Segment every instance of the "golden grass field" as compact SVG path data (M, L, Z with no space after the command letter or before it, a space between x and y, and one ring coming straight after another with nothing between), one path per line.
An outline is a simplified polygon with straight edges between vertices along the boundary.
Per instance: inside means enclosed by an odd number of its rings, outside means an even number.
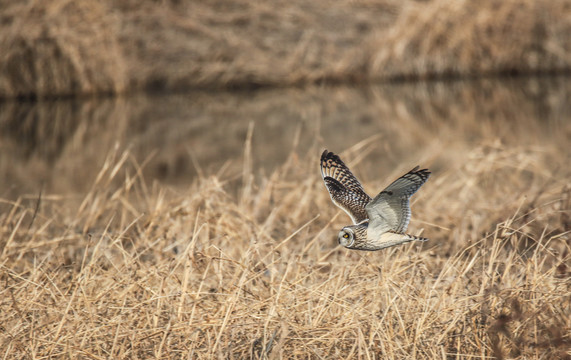
M0 102L0 350L2 359L571 359L571 120L569 80L563 76L571 67L571 3L567 0L412 1L380 0L313 2L297 0L265 3L243 0L207 1L8 1L0 3L0 98L38 99L69 97L66 101ZM340 154L372 196L414 165L431 168L432 176L413 199L410 232L431 239L369 254L339 247L335 236L350 219L332 204L319 173L319 155L326 148ZM459 81L371 85L371 81L449 78L481 78L468 86ZM140 92L182 92L170 98L143 94L76 101L75 97ZM489 76L560 74L556 77L492 80ZM260 88L264 91L231 93L219 90ZM319 86L324 83L354 84L363 87ZM175 184L163 180L180 173ZM204 88L218 91L181 93Z
M568 141L571 131L566 104L569 92L559 91L540 100L533 91L546 85L532 80L516 94L484 81L475 93L436 84L415 91L431 94L429 102L416 102L413 88L372 89L367 104L358 92L340 89L324 92L282 92L257 96L236 115L247 119L266 104L279 113L284 101L315 117L304 131L279 130L291 143L266 172L257 169L261 153L276 150L260 139L260 121L247 126L233 163L223 163L218 169L198 171L195 180L185 186L168 186L144 175L149 162L137 160L134 148L94 147L104 156L94 175L86 177L87 190L72 196L61 186L41 194L3 201L0 216L0 354L5 358L175 359L179 358L398 359L567 359L571 357L571 190ZM336 234L350 219L331 202L319 174L318 159L324 148L340 153L371 195L418 163L434 171L430 179L413 198L410 232L429 237L430 241L370 253L347 250L336 245ZM360 134L360 141L344 143L356 137L331 115L352 104L374 117L375 130ZM60 155L78 163L76 143L89 153L92 141L107 141L97 132L80 139L76 133ZM56 162L55 185L69 177L61 163ZM323 108L303 103L323 96ZM227 103L217 98L217 109Z

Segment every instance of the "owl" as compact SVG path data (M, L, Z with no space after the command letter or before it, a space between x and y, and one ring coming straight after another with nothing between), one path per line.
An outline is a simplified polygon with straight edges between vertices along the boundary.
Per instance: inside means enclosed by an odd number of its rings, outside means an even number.
M332 200L334 204L341 208L352 218L354 225L345 226L338 234L338 240L339 244L349 249L373 251L390 247L413 241L427 241L427 238L411 235L405 233L411 217L409 198L426 182L430 175L429 169L421 169L417 166L413 169L396 180L374 198L368 196L360 183L338 156L326 150L322 153L320 164L322 177Z

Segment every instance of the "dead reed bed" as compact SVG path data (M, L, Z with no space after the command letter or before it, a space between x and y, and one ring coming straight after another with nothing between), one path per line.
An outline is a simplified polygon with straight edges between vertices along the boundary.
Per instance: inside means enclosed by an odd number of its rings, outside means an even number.
M349 219L332 205L319 176L317 161L321 149L318 145L302 155L294 149L282 165L257 182L252 173L251 130L247 133L241 172L237 179L203 175L186 190L176 190L143 180L141 167L128 152L109 150L106 161L79 206L66 209L64 201L50 194L28 206L22 199L12 202L10 211L0 214L0 333L0 350L5 358L123 358L127 359L164 358L255 358L337 358L398 359L505 358L568 359L571 355L571 189L568 156L555 146L506 146L496 141L485 142L449 160L447 168L437 171L414 199L411 231L430 237L431 241L370 253L348 251L337 246L334 235ZM358 155L369 150L374 142L362 141L341 154L358 171L369 163ZM370 192L393 179L364 183ZM230 184L239 184L236 196L229 189ZM396 175L406 168L384 172Z
M371 62L371 76L383 78L430 78L451 76L458 77L506 74L555 73L568 70L571 63L571 24L569 16L571 12L571 2L564 0L545 2L528 0L522 1L507 1L495 0L477 1L473 0L457 1L436 0L422 3L408 2L396 22L379 36L378 46L371 46L374 50Z
M126 86L126 78L125 64L117 38L119 23L117 17L112 14L102 1L69 1L65 0L35 1L16 1L10 0L0 3L1 34L0 39L0 97L47 98L57 96L79 96L89 94L106 94L122 92Z
M144 90L155 91L181 91L200 88L254 88L262 86L276 87L325 82L359 83L374 80L525 73L566 73L571 67L569 0L540 1L524 0L405 1L383 0L309 2L300 0L263 3L240 0L225 0L213 2L173 1L71 1L67 0L21 1L9 0L0 5L0 98L48 97Z

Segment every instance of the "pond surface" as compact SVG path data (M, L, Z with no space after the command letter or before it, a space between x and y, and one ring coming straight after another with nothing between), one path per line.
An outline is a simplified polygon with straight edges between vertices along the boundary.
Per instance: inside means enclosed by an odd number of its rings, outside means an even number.
M417 164L428 165L434 170L446 169L448 163L469 156L471 149L486 144L523 149L559 148L562 157L569 159L571 152L571 80L565 77L511 79L375 85L359 87L316 87L260 90L255 92L198 92L181 95L139 95L108 99L68 100L45 102L0 102L0 198L4 200L3 210L18 198L34 201L41 188L45 197L80 198L90 189L107 158L114 155L118 158L128 149L128 164L141 167L145 181L150 184L156 181L167 186L187 188L199 173L206 176L214 174L229 180L239 178L244 166L245 145L251 137L252 172L259 177L267 175L294 151L301 157L315 157L317 173L319 156L324 148L337 152L350 150L352 158L368 162L357 171L364 181L374 179L382 170L411 167Z

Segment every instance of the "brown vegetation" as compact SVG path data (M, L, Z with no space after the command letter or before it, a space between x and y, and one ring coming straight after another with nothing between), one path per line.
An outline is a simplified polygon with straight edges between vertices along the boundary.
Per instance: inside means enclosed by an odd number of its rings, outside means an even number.
M58 155L78 163L104 148L106 159L94 174L83 174L90 187L82 197L65 198L61 176L53 179L60 192L44 192L41 201L20 198L4 202L0 221L0 352L8 358L243 358L412 358L423 359L474 358L514 358L563 359L571 357L571 191L568 142L570 130L567 83L545 83L531 79L511 92L486 80L471 88L434 84L418 87L375 87L366 92L343 89L283 90L245 101L236 117L251 120L255 114L266 120L246 125L241 138L243 155L214 175L205 170L191 186L172 188L146 180L144 162L136 161L137 144L127 151L113 149L114 135L137 132L136 144L148 143L147 130L177 140L168 128L181 132L184 126L166 122L149 129L126 121L109 134L97 130L98 123L80 124ZM429 237L431 241L370 253L351 251L338 247L334 234L350 220L332 204L318 173L318 159L323 146L340 151L371 194L417 163L430 167L434 174L413 200L411 232ZM270 147L277 137L259 135L258 123L272 131L269 113L298 118L300 131L284 137L292 143L266 174L255 169L261 155L284 146ZM200 104L208 114L223 117L237 106L223 94L217 94L213 106L202 98ZM344 111L354 111L355 119L363 124L358 136L366 139L353 146ZM299 104L297 117L276 110ZM548 86L561 87L556 96L537 90ZM143 113L150 108L118 106ZM303 123L303 114L311 114L312 122ZM59 172L70 170L57 161ZM176 140L168 152L177 152Z
M97 93L117 93L125 90L126 82L125 61L121 54L120 46L117 41L118 24L105 6L97 1L64 1L7 1L0 5L0 21L1 25L0 46L0 97L34 97L73 96Z
M377 46L372 46L374 54L371 63L371 75L383 78L421 78L451 76L477 76L493 74L513 74L554 73L569 70L571 62L571 22L569 16L571 12L571 2L567 0L558 0L546 2L529 0L519 1L488 0L482 1L457 1L435 0L430 2L419 4L410 1L395 23L379 39Z
M241 0L229 0L206 2L176 1L71 1L67 0L29 1L10 0L0 4L0 97L45 97L82 94L117 93L127 90L184 90L200 88L218 88L276 86L321 82L355 82L383 79L447 76L476 76L487 74L564 72L571 68L571 35L570 5L568 0L543 1L519 0L456 1L436 0L424 2L384 0L310 2L306 1L275 1L264 3Z

